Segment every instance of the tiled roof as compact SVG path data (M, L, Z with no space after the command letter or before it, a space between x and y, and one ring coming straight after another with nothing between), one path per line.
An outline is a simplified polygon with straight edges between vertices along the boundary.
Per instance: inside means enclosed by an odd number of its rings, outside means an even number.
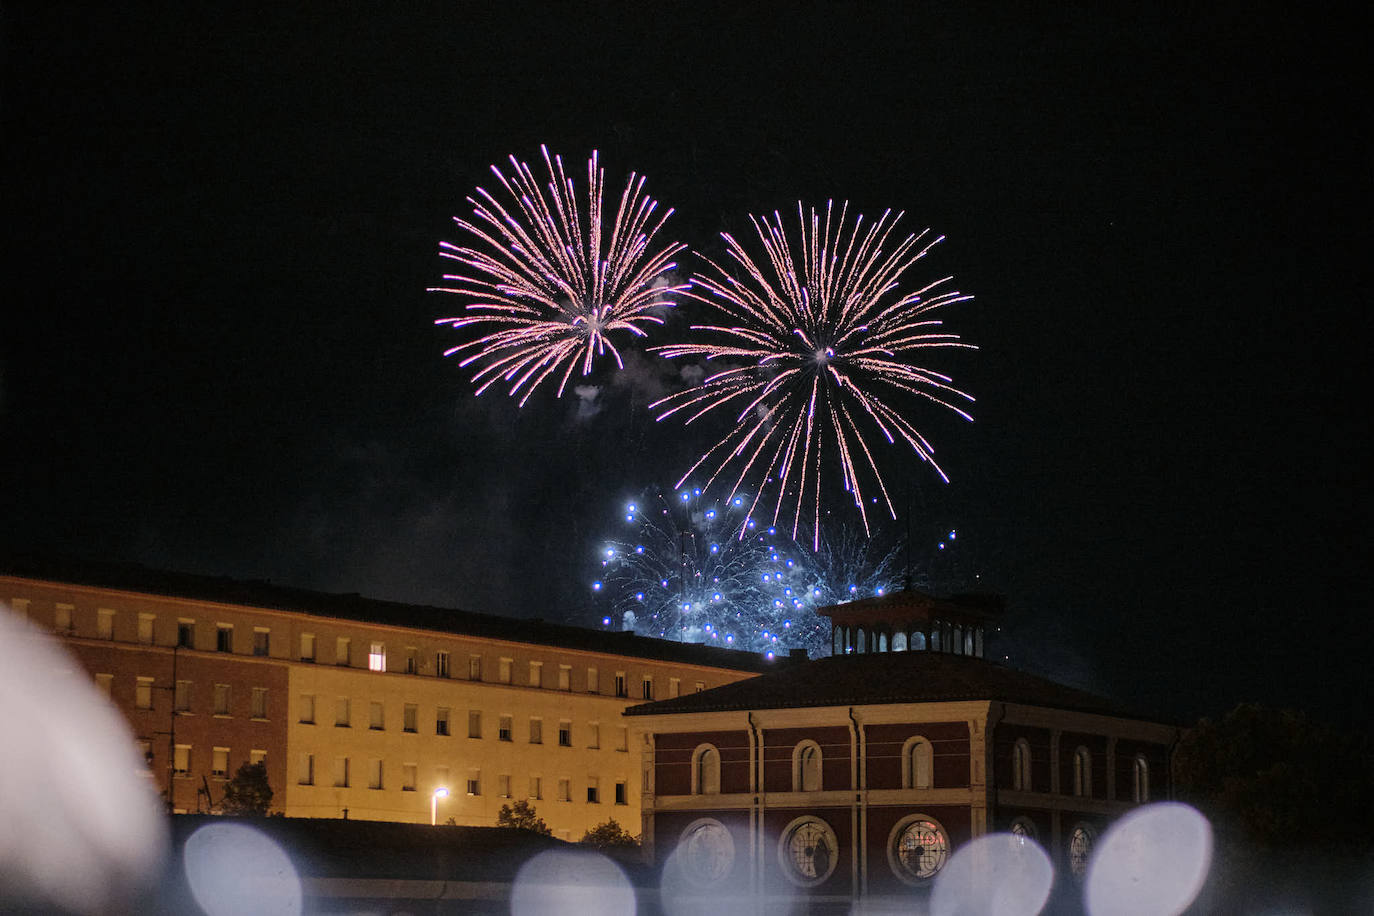
M1157 717L1141 715L1103 697L975 657L925 651L833 656L791 666L768 674L697 693L629 707L625 715L681 714L701 712L974 700L992 700L1157 721Z
M0 554L0 575L136 592L146 594L327 616L378 624L433 630L448 633L607 653L663 661L755 672L773 671L790 663L784 656L772 661L752 652L642 637L632 633L601 631L549 622L373 599L354 594L334 594L294 588L259 580L244 580L154 570L138 565Z

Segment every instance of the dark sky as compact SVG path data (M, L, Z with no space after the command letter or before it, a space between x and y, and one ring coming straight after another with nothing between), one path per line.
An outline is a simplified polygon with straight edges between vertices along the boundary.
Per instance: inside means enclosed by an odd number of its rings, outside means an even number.
M1361 31L1305 13L1274 15L1234 2L1175 12L1068 4L808 4L765 12L705 4L530 8L403 4L341 11L223 4L104 10L5 2L0 13L5 305L0 344L0 509L11 546L511 614L582 619L596 550L622 498L654 483L671 485L695 456L681 431L652 424L641 387L599 371L599 413L586 417L577 398L535 397L523 411L495 392L476 400L462 370L440 357L455 335L432 324L453 305L426 290L444 271L435 251L489 164L548 145L576 165L595 147L612 177L639 170L656 198L679 210L668 231L705 252L751 213L845 198L871 214L891 206L948 237L929 265L978 297L944 316L980 352L943 363L977 399L976 424L923 420L952 483L918 473L916 532L957 527L989 586L1009 596L1008 650L1018 664L1179 715L1211 712L1248 699L1354 712L1370 648L1367 360L1369 148L1359 126L1368 112L1354 85L1366 52Z

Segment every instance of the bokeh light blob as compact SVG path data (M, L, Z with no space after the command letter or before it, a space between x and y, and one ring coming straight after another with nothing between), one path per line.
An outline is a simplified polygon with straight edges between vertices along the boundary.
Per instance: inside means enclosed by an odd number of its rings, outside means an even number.
M983 836L961 846L952 856L936 877L930 905L931 916L1036 916L1044 907L1053 884L1054 870L1048 854L1032 839L1007 833L997 833Z
M636 897L630 882L621 868L604 855L589 851L554 849L537 854L522 866L516 876L511 898L511 916L633 916L636 912Z
M1169 916L1183 912L1199 894L1210 867L1212 850L1212 830L1206 818L1192 807L1168 801L1138 808L1116 822L1104 836L1090 864L1084 891L1086 909L1091 916Z
M209 916L298 916L302 911L302 887L296 871L286 854L276 842L252 826L238 823L212 823L197 829L186 841L183 854L186 877L195 900Z

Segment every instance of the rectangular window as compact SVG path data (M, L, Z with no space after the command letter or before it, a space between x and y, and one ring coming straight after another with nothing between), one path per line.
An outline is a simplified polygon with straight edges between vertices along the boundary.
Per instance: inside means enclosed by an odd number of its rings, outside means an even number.
M558 689L562 691L569 691L571 688L571 666L567 665L560 665L558 677Z
M498 775L498 795L503 798L507 798L511 797L511 778L508 774Z
M220 624L217 626L216 647L216 651L220 652L229 653L233 652L233 625Z
M315 780L314 773L314 754L302 753L299 759L298 785L309 786L314 785Z
M615 794L614 803L617 805L627 805L627 787L625 781L617 781L615 784Z
M383 761L380 759L373 759L369 761L368 784L368 789L379 790L383 789Z
M498 666L498 683L511 684L511 673L512 659L508 658L500 658Z
M528 794L530 799L537 800L542 800L542 776L531 775L529 779L529 790Z
M436 711L436 724L435 731L436 735L446 736L450 734L449 723L449 709L444 707L439 707Z
M469 660L469 679L475 681L480 681L482 676L481 673L481 655L470 655Z
M628 726L618 726L618 733L617 744L616 751L628 752Z
M595 694L599 692L598 675L598 669L593 667L588 669L587 676L587 692Z
M701 681L697 681L695 684L695 692L699 693L705 691L706 687L705 683Z
M351 703L350 698L344 697L340 697L336 699L336 719L335 723L336 727L351 727Z
M542 662L536 661L530 662L529 677L529 686L536 687L542 687Z
M113 678L113 674L103 673L95 674L95 678L97 689L107 698L112 698Z
M175 685L174 698L174 707L177 712L185 713L190 711L192 700L192 682L188 680L178 680Z
M370 730L384 730L384 706L383 702L377 701L371 701L369 705L370 716L369 717L369 726Z
M138 641L143 644L151 646L154 642L154 627L155 615L150 613L140 612L138 619Z
M313 663L316 659L316 639L313 634L305 633L300 635L300 659L302 662Z
M251 749L249 756L249 763L253 765L261 764L265 764L267 755L266 750L256 749Z
M314 724L316 720L315 715L315 708L316 696L301 694L300 699L300 705L299 722L303 724Z
M407 646L405 660L405 674L418 674L418 657L416 648Z
M538 718L531 718L529 721L529 742L532 744L542 744L542 719Z
M335 664L339 666L348 666L351 662L351 640L347 637L336 637Z
M570 802L571 798L570 779L566 778L560 778L558 784L558 801Z
M481 712L477 710L470 710L468 721L468 738L482 738L482 721Z
M624 672L617 672L615 676L615 696L621 698L628 698L628 693L625 674Z
M194 639L195 621L181 618L178 622L177 635L177 646L182 648L194 649Z
M213 696L213 714L218 715L226 716L230 714L230 685L226 684L215 684Z
M73 627L72 623L73 619L74 605L61 603L58 603L55 609L54 628L59 631L70 631Z
M440 651L436 655L436 676L443 678L450 678L450 672L449 653Z
M645 676L642 681L642 696L644 700L651 700L654 698L653 683L653 679L649 676Z
M509 742L513 741L512 730L512 716L501 716L499 720L498 737L498 741Z
M417 765L412 763L403 764L403 778L402 791L414 792L417 788Z
M559 722L558 741L560 747L572 747L571 732L571 721L563 720Z
M466 783L466 791L469 796L480 796L481 792L480 785L480 770L470 770Z
M212 754L211 776L221 778L227 778L229 749L224 747L213 747Z
M335 757L334 764L334 787L349 787L350 783L350 760L347 756Z
M270 629L261 627L254 627L253 656L264 657L269 656L270 650Z
M149 710L153 709L153 691L154 679L150 677L137 677L135 695L135 705L137 709Z
M589 742L588 747L592 749L599 749L599 723L591 723L589 726Z
M368 662L368 666L370 671L385 672L386 666L385 645L380 642L372 642L369 653Z
M251 700L250 717L254 719L267 719L267 711L268 688L262 687L253 687L251 694Z
M173 772L175 776L185 777L190 775L190 767L191 745L179 744L175 746L173 758Z
M668 698L677 698L680 694L680 678L673 677L669 679Z
M416 733L418 730L418 706L415 704L405 704L403 708L403 731L409 733Z
M586 793L587 802L594 804L599 803L599 781L597 777L589 777Z
M97 620L97 637L101 639L111 640L114 636L114 631L115 611L110 609L99 609Z
M144 762L148 768L152 767L154 759L152 745L151 741L143 740L138 740L137 745L140 758ZM144 775L152 775L146 773Z

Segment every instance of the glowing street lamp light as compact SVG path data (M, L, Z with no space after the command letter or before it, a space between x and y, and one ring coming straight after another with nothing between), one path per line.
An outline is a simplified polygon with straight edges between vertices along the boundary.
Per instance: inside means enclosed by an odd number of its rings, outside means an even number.
M449 794L449 790L445 787L440 786L434 790L431 799L431 826L437 826L437 806L439 798L446 798Z

